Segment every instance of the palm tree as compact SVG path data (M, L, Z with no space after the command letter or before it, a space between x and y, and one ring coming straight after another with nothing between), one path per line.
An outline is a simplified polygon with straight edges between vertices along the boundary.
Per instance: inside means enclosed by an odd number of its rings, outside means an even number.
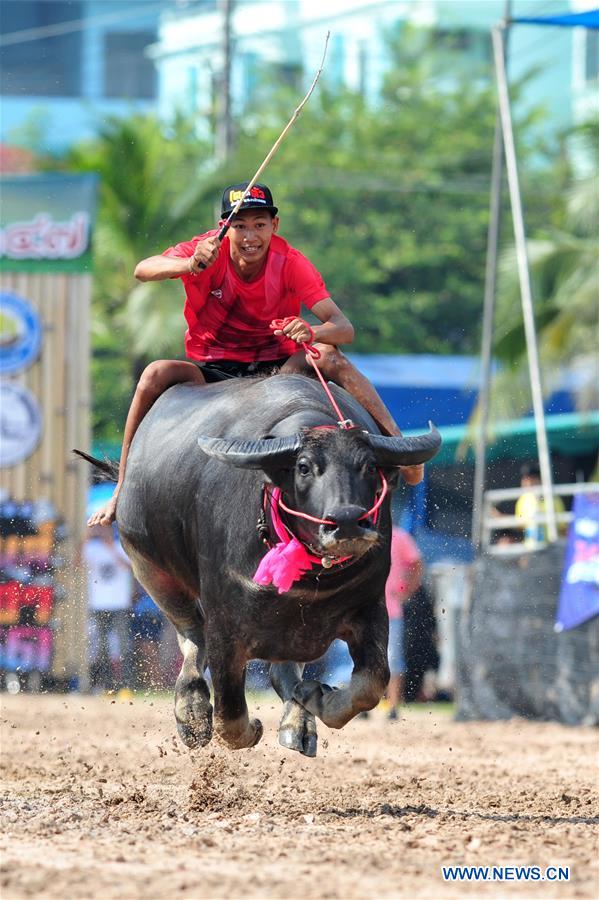
M548 230L544 237L528 241L528 249L540 355L545 391L550 395L560 377L560 370L567 367L577 374L575 391L579 408L586 409L599 406L599 364L597 360L599 341L599 275L597 264L599 245L599 119L579 127L572 133L577 142L573 146L583 171L573 179L566 198L562 227ZM492 392L494 417L501 418L520 413L529 406L530 396L526 371L526 351L514 250L512 246L502 255L499 284L496 356L506 367L495 379Z
M150 358L180 356L183 352L182 290L179 282L159 282L140 285L135 282L133 271L138 261L194 234L201 223L213 221L214 186L211 182L211 149L198 139L192 122L177 115L167 128L154 116L137 114L128 119L109 118L100 129L97 138L74 147L66 160L69 170L98 172L100 176L100 199L94 237L94 264L92 337L93 429L95 435L110 441L119 441L133 387L144 365Z
M182 353L181 285L165 282L137 285L132 273L137 262L196 232L200 223L212 220L211 151L198 138L190 121L178 115L167 128L154 116L137 114L128 119L110 118L93 141L76 146L67 159L70 169L99 172L100 176L100 202L94 240L94 324L97 336L118 328L124 345L138 357Z

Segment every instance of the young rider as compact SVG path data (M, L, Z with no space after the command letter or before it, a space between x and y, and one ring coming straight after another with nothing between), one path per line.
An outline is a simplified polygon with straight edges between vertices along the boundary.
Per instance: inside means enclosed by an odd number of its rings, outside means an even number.
M329 295L321 275L306 257L278 236L279 218L269 187L259 183L252 188L230 226L227 236L220 243L215 229L139 262L133 274L141 282L181 278L186 294L184 313L188 327L185 337L186 360L161 360L151 363L141 374L126 421L118 480L112 499L90 518L88 525L112 523L130 446L138 426L157 398L168 388L184 381L201 385L228 378L270 372L313 374L301 343L314 343L321 356L315 362L325 378L350 392L374 418L385 435L402 435L372 384L355 367L337 347L353 342L354 328ZM249 184L245 182L227 187L222 196L221 226ZM402 467L403 479L416 485L423 477L423 465ZM312 329L299 315L302 304L322 323ZM276 331L270 326L275 318L287 321Z

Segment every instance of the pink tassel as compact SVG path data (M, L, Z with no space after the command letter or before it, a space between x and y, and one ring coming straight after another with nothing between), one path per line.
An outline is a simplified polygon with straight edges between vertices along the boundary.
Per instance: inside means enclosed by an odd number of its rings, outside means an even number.
M278 590L279 594L287 592L295 582L299 580L304 573L310 570L313 564L313 558L299 541L294 536L288 543L280 542L268 551L261 561L253 578L255 583L266 586L272 583Z

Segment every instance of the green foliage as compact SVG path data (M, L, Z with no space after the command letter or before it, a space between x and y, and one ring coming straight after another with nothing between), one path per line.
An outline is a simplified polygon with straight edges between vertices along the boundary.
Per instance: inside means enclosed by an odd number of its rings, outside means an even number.
M75 147L63 163L71 170L99 172L101 178L100 201L94 237L94 283L92 304L93 326L93 426L95 436L112 441L121 433L133 387L145 361L161 355L176 356L182 354L183 319L181 312L183 295L180 283L164 283L142 286L136 283L132 273L137 262L194 233L199 219L211 220L213 199L202 170L210 159L209 150L197 139L192 122L177 116L167 129L153 116L136 115L128 119L110 118L94 140Z
M579 406L596 407L599 403L596 356L599 339L599 278L597 264L599 245L599 120L593 120L573 130L571 143L574 153L585 165L581 173L570 166L565 205L559 207L559 215L539 232L537 238L527 241L540 357L546 393L552 392L561 365L579 369ZM531 402L528 387L516 390L514 385L522 383L526 362L526 347L514 247L508 247L501 260L496 331L496 354L507 368L496 381L494 392L505 403L507 398L513 398L507 411L512 414L521 412Z
M280 208L282 236L308 256L323 274L333 299L347 312L356 329L355 351L405 353L477 353L483 292L491 151L496 107L490 80L453 72L451 81L438 75L439 59L423 33L407 33L393 43L395 60L376 103L367 102L358 92L326 90L323 79L264 175ZM167 129L152 116L108 121L97 140L75 149L67 163L70 168L100 172L102 184L100 208L95 237L94 332L94 427L97 437L109 439L121 428L134 380L145 359L183 355L182 289L179 281L136 285L132 274L137 261L216 225L216 207L223 185L250 178L279 134L298 100L297 89L284 88L273 97L272 78L265 95L264 85L255 92L260 101L238 123L236 152L222 167L215 168L211 149L197 140L193 122L177 116ZM536 178L531 184L531 220L545 223L554 217L555 196L539 189ZM538 152L526 139L522 144L527 152ZM526 136L528 122L521 122L517 130Z
M295 135L289 139L271 165L268 176L281 211L281 233L308 256L323 273L331 294L356 325L356 350L364 352L469 352L477 341L472 312L479 309L488 208L488 171L493 114L487 91L477 91L460 104L455 97L430 96L423 88L401 96L389 83L381 107L372 109L358 96L348 94L332 96L323 90L300 118ZM276 136L276 128L261 129L241 137L238 157L251 170L260 153Z
M281 234L302 250L322 272L332 296L350 317L356 329L355 351L365 352L414 353L472 353L478 351L484 277L490 169L495 113L494 93L488 78L475 81L458 73L450 84L433 77L437 57L421 34L407 34L395 48L397 63L388 74L379 103L374 106L350 91L332 93L320 85L269 167L267 178L280 208ZM253 171L289 116L292 105L288 94L281 94L266 116L257 109L239 136L237 153L223 174L237 180ZM545 220L551 205L533 182L533 218ZM528 121L519 126L526 133Z

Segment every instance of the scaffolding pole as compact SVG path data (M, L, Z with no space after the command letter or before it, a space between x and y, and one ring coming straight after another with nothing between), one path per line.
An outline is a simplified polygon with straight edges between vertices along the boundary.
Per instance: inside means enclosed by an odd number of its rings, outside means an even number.
M220 0L219 5L222 23L222 68L218 81L216 135L216 156L220 163L227 160L231 154L234 142L233 131L231 91L231 85L233 29L233 19L235 0Z
M500 113L497 109L496 117L492 161L489 221L487 240L487 247L481 345L481 367L478 400L478 424L475 447L475 457L472 526L471 531L473 544L477 550L482 543L483 525L483 501L484 497L489 414L492 359L493 328L495 308L498 254L501 217L501 205L503 174L503 144ZM504 11L504 20L506 28L506 39L503 43L507 69L507 29L511 15L511 0L505 0Z
M512 216L528 361L539 462L547 520L547 535L550 542L557 540L557 532L551 468L545 421L534 313L521 195L519 181L505 61L504 25L493 28L492 37L500 117Z

